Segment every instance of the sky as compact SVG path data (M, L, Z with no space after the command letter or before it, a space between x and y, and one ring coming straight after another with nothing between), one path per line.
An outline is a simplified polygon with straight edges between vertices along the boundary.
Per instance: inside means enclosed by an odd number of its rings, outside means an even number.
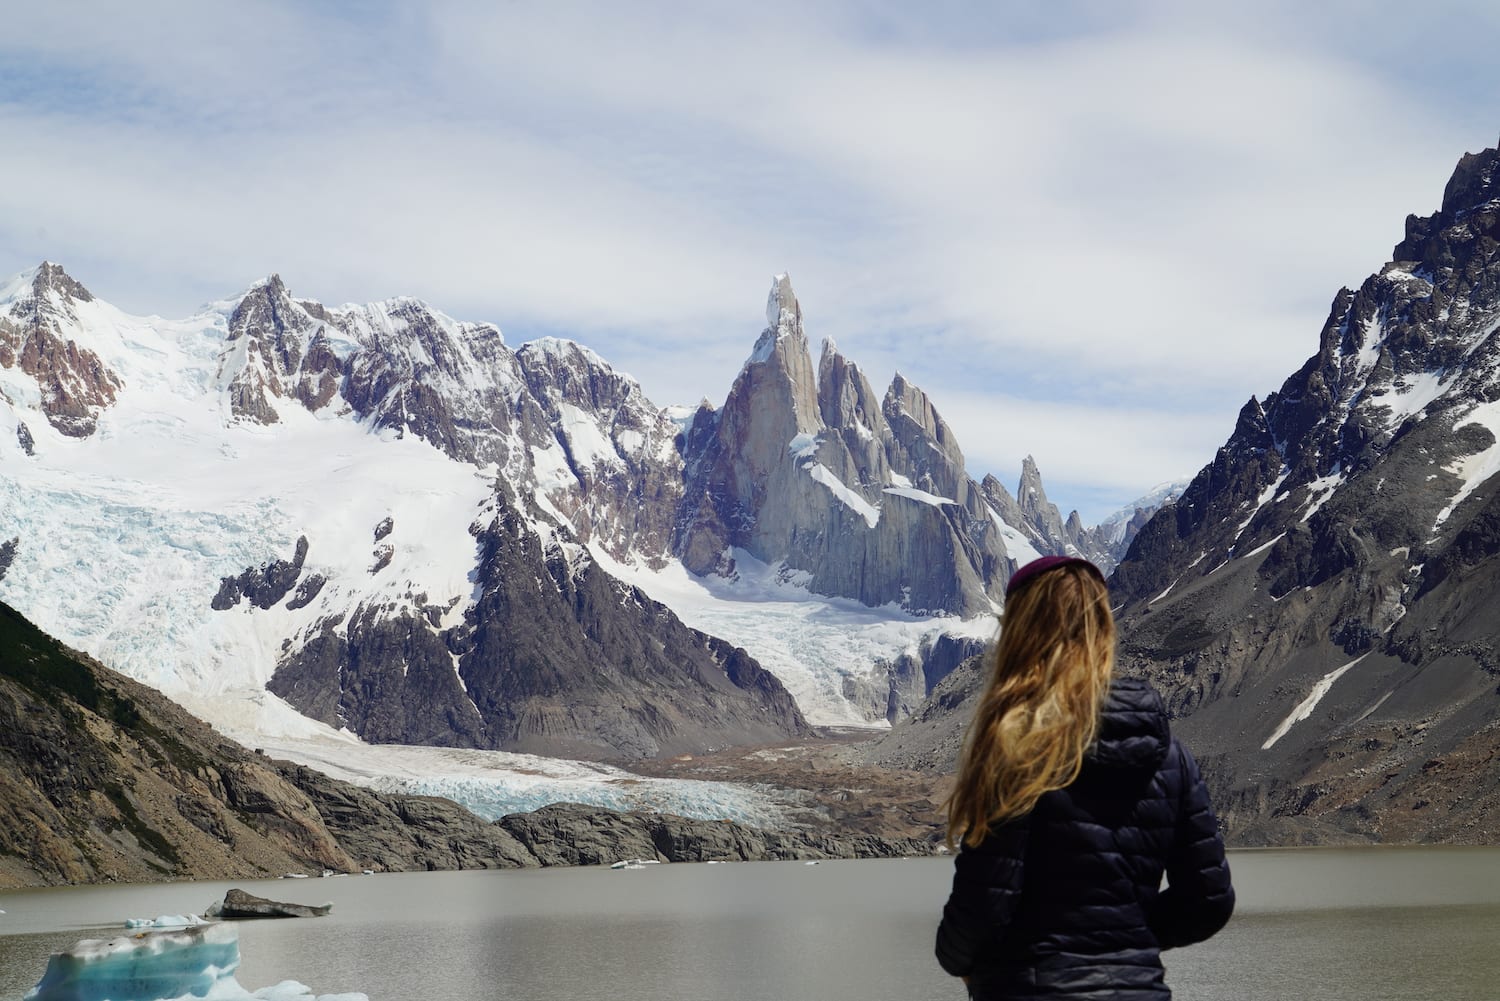
M1189 477L1214 457L1246 399L1273 391L1314 352L1333 295L1381 268L1411 213L1433 213L1456 160L1500 137L1500 77L1491 71L1500 9L1489 3L928 2L578 3L567 2L235 4L144 2L19 4L7 11L0 49L0 274L55 260L99 296L130 312L180 318L278 272L295 295L333 304L413 295L460 319L496 323L512 346L542 335L580 340L639 381L656 404L722 402L761 329L773 274L790 273L814 350L829 336L881 392L897 371L925 390L955 431L971 473L1014 485L1024 456L1034 455L1053 501L1093 522L1166 480Z

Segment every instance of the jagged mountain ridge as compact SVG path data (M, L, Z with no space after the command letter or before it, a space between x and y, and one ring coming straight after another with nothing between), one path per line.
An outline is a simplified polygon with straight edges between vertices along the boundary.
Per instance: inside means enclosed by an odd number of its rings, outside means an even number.
M877 397L863 372L826 339L814 370L800 305L786 275L777 276L768 299L767 324L720 410L701 405L684 444L687 482L676 547L687 567L697 573L730 573L734 549L810 575L809 587L820 593L853 597L871 606L895 603L915 611L970 617L995 611L1011 571L1039 553L1070 552L1091 556L1109 569L1120 553L1097 529L1086 529L1075 511L1065 525L1057 507L1048 501L1034 459L1026 457L1016 499L992 475L977 483L968 476L960 444L927 395L897 372L883 397Z
M1487 840L1498 794L1488 762L1500 751L1495 597L1500 574L1494 474L1500 465L1500 176L1500 151L1491 149L1462 157L1433 216L1408 216L1405 236L1381 271L1335 297L1315 355L1273 395L1246 403L1231 437L1172 507L1142 528L1112 579L1122 606L1123 660L1160 678L1184 731L1209 753L1230 821L1252 840L1283 839L1290 832L1334 829L1347 838Z
M511 350L493 325L460 323L414 299L333 308L293 296L276 275L184 322L130 317L100 301L51 263L6 288L0 330L11 349L0 385L14 432L6 491L15 528L34 538L78 530L44 511L76 503L81 481L107 516L147 527L124 542L116 564L89 555L93 585L79 589L66 560L54 560L39 577L22 547L19 561L41 618L80 646L105 635L104 655L156 682L211 700L230 687L269 688L315 719L381 740L419 741L610 756L664 753L799 733L806 725L776 680L744 653L693 630L590 558L654 568L703 559L726 571L743 540L766 562L810 573L814 591L943 612L986 611L1011 549L1023 556L1072 544L1043 537L1059 515L1043 498L1010 526L984 500L1020 511L996 481L969 481L954 437L923 393L898 376L879 407L858 368L827 345L814 381L789 280L777 278L774 319L741 376L802 363L785 385L792 437L811 434L812 453L798 456L762 432L731 434L738 410L762 417L779 412L755 386L701 412L685 433L632 382L583 346L548 338ZM877 719L906 713L964 652L935 632L918 650L875 657L868 679L845 677L843 694ZM723 472L748 461L743 488L797 517L761 517L757 537L714 538L690 516L735 482ZM878 543L856 551L806 543L812 526L846 523L856 487L887 511ZM148 469L173 467L194 489L163 507L150 490L120 489ZM138 586L145 610L122 626L114 601ZM326 462L333 456L357 478L330 495ZM634 650L627 665L609 664L605 648ZM251 660L247 678L214 666ZM208 565L213 576L196 586L181 584ZM150 455L132 453L135 439L157 442ZM514 653L522 636L536 636L524 658ZM267 497L269 478L292 477ZM929 568L903 581L907 565Z

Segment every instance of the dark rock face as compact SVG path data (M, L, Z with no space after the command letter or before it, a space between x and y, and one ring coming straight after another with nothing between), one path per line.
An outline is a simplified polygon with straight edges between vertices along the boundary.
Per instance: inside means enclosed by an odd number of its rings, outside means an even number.
M479 713L463 689L448 644L425 620L405 613L388 617L380 607L362 606L345 622L326 622L323 630L281 663L267 687L307 715L335 727L348 726L368 741L480 747L495 746Z
M291 298L279 276L275 275L248 291L229 319L229 331L221 364L221 378L232 371L229 387L231 411L237 418L270 425L281 420L275 401L292 400L313 411L332 401L340 385L342 367L317 319Z
M743 651L686 627L665 607L602 572L577 545L558 538L544 541L508 509L479 534L480 558L476 580L481 596L462 624L441 632L434 625L442 610L428 618L363 607L346 622L332 622L279 665L269 688L305 713L336 726L349 726L367 740L483 747L587 757L637 757L686 752L733 743L761 743L811 732L781 683Z
M483 533L478 583L484 591L471 616L470 648L462 655L460 671L473 699L495 730L499 746L521 750L597 754L603 751L634 757L682 752L733 743L759 743L809 731L781 685L744 654L682 625L673 612L607 575L582 553L570 553L562 539L545 546L534 536L521 534L516 519L501 517ZM532 567L546 566L547 576L538 579Z
M613 370L594 353L572 342L546 338L523 345L516 354L531 397L536 400L548 430L543 440L559 451L577 485L548 495L577 534L616 559L627 562L633 554L654 569L666 565L674 522L683 493L682 460L676 446L678 429L665 413L646 400L637 382Z
M298 582L309 547L308 539L303 535L297 541L292 561L277 560L266 563L257 568L248 568L238 576L222 578L220 587L211 604L214 609L222 611L235 607L243 598L259 609L269 609L282 601ZM294 600L300 603L296 607L307 604L321 587L321 577L318 584L299 588Z
M285 607L289 610L295 610L311 604L326 583L326 579L322 574L313 573L304 577L298 582L295 593L287 601Z
M19 544L19 537L14 537L0 544L0 581L4 578L14 560Z
M17 437L19 445L26 456L31 457L35 455L35 444L33 436L29 428L24 421L18 421L17 426Z

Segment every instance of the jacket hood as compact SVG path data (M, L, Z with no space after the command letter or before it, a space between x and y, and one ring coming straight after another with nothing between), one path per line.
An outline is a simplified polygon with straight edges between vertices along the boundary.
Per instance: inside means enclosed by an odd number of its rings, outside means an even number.
M1120 677L1113 681L1102 712L1098 739L1089 756L1090 762L1097 767L1121 769L1158 769L1170 748L1170 730L1162 698L1145 679Z

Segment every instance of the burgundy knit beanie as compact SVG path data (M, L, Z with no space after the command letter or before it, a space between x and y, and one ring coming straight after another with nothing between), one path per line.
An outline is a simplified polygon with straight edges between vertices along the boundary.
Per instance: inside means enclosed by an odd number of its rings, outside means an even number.
M1088 568L1103 582L1104 576L1097 566L1085 559L1078 557L1058 555L1051 555L1039 558L1024 565L1015 572L1008 583L1005 594L1007 600L1032 580L1049 571L1062 566L1076 565Z

